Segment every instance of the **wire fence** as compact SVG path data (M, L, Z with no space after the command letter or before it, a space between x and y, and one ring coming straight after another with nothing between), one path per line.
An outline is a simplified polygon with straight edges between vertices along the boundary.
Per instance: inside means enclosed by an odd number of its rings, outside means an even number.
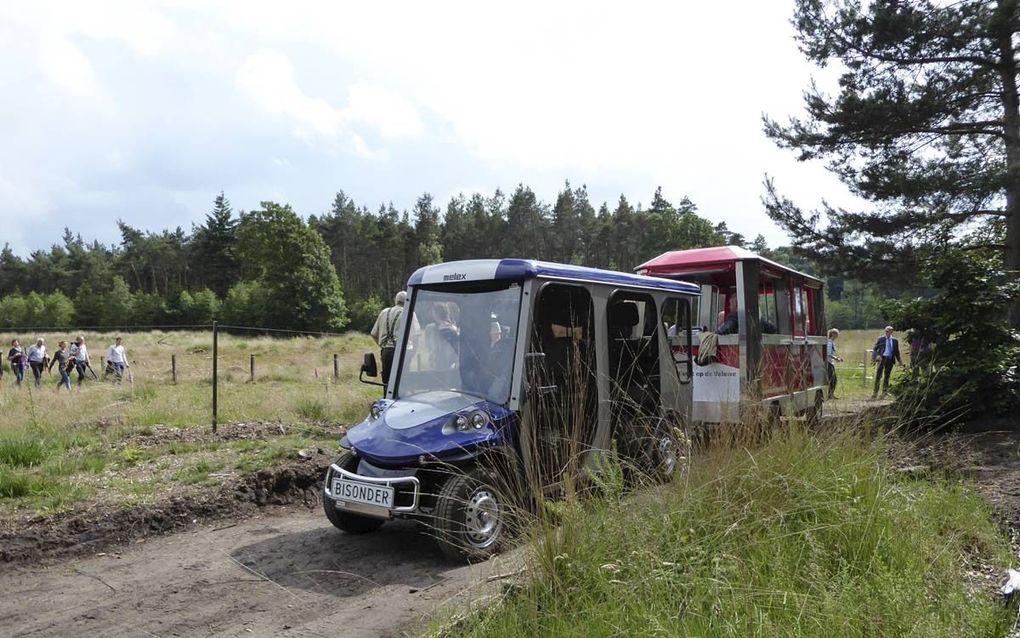
M203 324L56 327L52 326L34 326L3 329L9 335L34 335L20 344L25 352L42 335L47 341L47 354L52 355L57 348L54 342L60 339L72 343L77 335L87 335L91 367L80 371L72 370L72 376L85 375L73 381L79 386L105 381L114 384L134 384L136 376L147 385L208 384L211 427L215 433L219 422L220 385L225 384L300 383L333 384L354 378L353 368L362 353L353 351L357 342L351 333L341 333L213 323ZM51 384L55 379L26 366L22 370L25 379L19 383L9 361L10 336L0 350L0 386ZM122 370L109 365L107 348L98 348L91 344L110 342L124 334L128 365ZM288 346L286 337L315 339L299 346ZM221 338L225 333L231 337L225 348Z

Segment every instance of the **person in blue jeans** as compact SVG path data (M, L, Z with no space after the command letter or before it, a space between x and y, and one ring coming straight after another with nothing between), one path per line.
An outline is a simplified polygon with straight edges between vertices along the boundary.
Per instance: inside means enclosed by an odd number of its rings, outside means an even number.
M51 371L53 366L57 365L61 377L57 385L58 392L61 386L66 387L70 392L71 388L70 379L70 374L68 370L67 362L69 357L67 350L67 342L62 340L58 344L58 350L54 353L49 365L48 371Z
M27 357L18 339L11 340L11 348L8 353L8 359L11 369L15 376L16 386L20 386L23 380L25 369L27 365Z

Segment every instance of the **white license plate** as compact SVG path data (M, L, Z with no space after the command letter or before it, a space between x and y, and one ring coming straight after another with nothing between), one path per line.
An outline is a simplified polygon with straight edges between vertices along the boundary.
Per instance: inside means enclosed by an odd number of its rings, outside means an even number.
M355 502L389 509L393 507L394 491L393 487L358 482L340 479L336 479L333 488L334 497L338 500Z

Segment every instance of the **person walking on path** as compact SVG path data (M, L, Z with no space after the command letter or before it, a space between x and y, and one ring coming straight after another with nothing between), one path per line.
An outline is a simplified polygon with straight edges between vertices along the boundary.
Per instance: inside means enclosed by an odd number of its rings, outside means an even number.
M828 387L828 399L836 400L835 391L837 383L837 379L835 363L844 361L837 354L836 340L840 337L838 329L834 328L828 331L828 337L826 347L826 366L829 384Z
M62 386L71 391L70 376L70 372L68 362L70 356L67 350L67 341L61 340L58 344L58 350L54 353L49 365L48 372L51 371L53 366L57 365L60 375L60 379L57 384L57 391Z
M79 335L74 343L69 347L69 353L74 362L74 367L77 373L77 383L80 388L84 382L86 370L90 369L90 359L83 335Z
M130 367L127 358L126 351L122 343L122 337L117 336L113 345L109 346L107 353L107 361L113 370L117 384L121 383L124 374L125 368Z
M873 349L873 360L877 367L873 393L871 399L878 398L879 386L884 374L884 382L882 386L883 396L887 393L892 369L895 363L903 365L900 353L898 340L892 336L895 329L891 326L885 326L884 335L879 337Z
M8 353L8 360L12 371L15 377L16 386L20 386L23 380L25 367L27 366L27 358L23 349L18 339L11 340L11 347Z
M35 344L29 347L26 354L27 360L33 374L35 386L40 388L43 370L46 362L46 353L45 340L42 338L38 338Z
M376 321L371 330L370 334L380 348L380 355L382 370L382 381L385 385L389 380L396 344L396 336L406 299L406 291L400 291L395 295L394 306L383 309L378 316Z

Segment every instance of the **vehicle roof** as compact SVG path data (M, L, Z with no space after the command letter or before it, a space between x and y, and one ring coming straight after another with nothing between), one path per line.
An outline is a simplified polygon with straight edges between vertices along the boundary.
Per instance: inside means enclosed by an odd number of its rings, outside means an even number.
M469 260L449 262L421 268L414 272L408 280L408 286L474 281L497 280L521 280L535 278L554 279L566 281L581 281L650 289L666 290L686 294L700 294L700 288L695 284L678 280L534 260L518 259Z
M821 280L811 275L801 272L752 252L739 246L719 246L714 247L672 251L667 252L636 267L635 271L651 276L668 277L698 274L729 269L738 261L758 260L769 269L796 275L820 284Z

